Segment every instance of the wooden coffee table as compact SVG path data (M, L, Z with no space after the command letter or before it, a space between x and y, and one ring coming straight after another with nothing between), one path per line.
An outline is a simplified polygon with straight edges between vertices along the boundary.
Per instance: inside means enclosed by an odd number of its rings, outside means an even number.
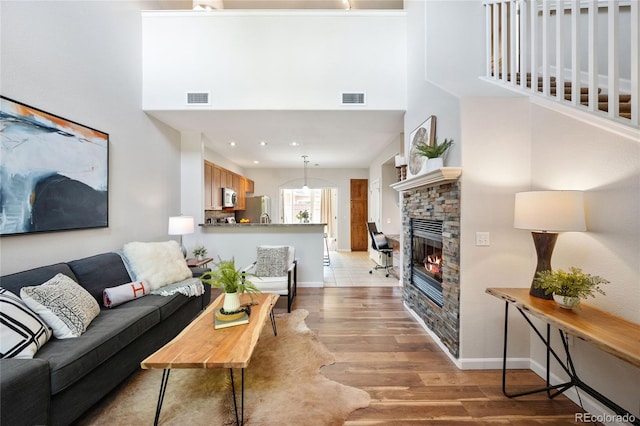
M244 370L248 365L268 316L271 321L274 333L277 335L273 308L279 296L278 294L253 294L253 300L258 303L251 306L250 323L221 329L214 329L214 311L222 306L224 294L220 296L176 337L160 349L141 362L141 369L164 369L163 373L154 423L157 426L171 369L176 368L229 368L236 421L239 426L244 418ZM242 369L241 380L241 417L238 416L238 406L236 399L233 370L235 368ZM252 299L250 295L244 293L241 297L241 303L248 304Z

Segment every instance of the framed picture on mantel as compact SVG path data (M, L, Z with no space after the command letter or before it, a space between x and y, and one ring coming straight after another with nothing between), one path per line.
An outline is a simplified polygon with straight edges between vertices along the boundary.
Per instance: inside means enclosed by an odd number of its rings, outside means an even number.
M418 175L421 171L425 162L426 158L417 150L416 146L421 144L434 145L435 137L436 116L432 115L421 124L410 134L409 147L408 165L409 171L413 176Z
M78 229L108 227L108 175L109 135L105 133L2 96L0 100L0 144L2 148L0 159L0 236Z

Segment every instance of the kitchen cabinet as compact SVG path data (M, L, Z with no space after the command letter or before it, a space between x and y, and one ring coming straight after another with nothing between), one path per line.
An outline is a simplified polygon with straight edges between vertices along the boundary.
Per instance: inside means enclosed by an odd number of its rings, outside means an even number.
M212 202L213 210L222 210L222 192L221 187L222 189L221 176L221 169L217 166L213 165L212 186Z
M246 201L245 180L247 179L240 175L234 174L234 189L236 192L236 203L235 210L246 210Z
M213 195L213 176L214 164L205 161L204 168L204 202L205 210L214 210Z
M251 194L255 193L254 192L254 181L250 179L246 178L245 179L245 192Z
M224 209L225 211L236 210L244 210L246 206L247 181L251 181L251 192L253 192L253 182L244 177L210 162L205 160L204 163L204 202L205 210L223 210L222 188L230 188L236 191L236 205L235 209Z

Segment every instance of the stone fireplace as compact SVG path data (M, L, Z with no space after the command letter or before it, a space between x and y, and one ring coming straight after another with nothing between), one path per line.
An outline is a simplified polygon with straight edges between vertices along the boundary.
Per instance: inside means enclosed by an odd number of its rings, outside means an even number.
M454 179L429 179L425 185L425 178L418 179L414 178L414 182L403 181L393 185L394 189L402 191L403 263L403 299L407 306L419 316L433 333L438 336L454 357L459 358L459 310L460 220L460 183L457 178L461 172L459 168Z

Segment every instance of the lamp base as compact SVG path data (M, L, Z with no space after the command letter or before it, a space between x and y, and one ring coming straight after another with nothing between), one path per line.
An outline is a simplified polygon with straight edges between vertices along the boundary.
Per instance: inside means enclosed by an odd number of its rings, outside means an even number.
M531 232L537 255L537 264L535 277L539 272L551 270L551 259L554 247L557 240L558 234L550 232ZM535 287L535 281L532 281L532 283L529 294L534 297L551 300L553 299L553 294L546 294L544 289Z

